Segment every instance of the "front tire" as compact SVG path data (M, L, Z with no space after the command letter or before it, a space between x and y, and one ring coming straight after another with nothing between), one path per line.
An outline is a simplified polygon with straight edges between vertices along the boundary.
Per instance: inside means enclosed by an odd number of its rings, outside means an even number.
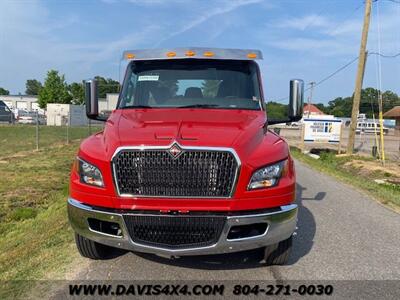
M276 244L265 247L264 258L267 265L284 265L288 263L289 258L292 247L293 241L293 236L291 236L291 237Z
M75 233L75 239L76 245L80 254L84 257L96 260L100 260L108 258L112 253L115 249L111 247L104 245L98 243L88 239Z

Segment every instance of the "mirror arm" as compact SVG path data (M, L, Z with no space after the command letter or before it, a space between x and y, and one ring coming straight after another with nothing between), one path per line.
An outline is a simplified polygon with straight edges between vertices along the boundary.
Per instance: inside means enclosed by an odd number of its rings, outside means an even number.
M263 127L265 132L267 129L268 125L273 125L283 123L296 122L302 119L302 116L295 116L297 117L293 117L285 119L274 119L268 120L264 123Z
M267 120L264 125L265 126L278 124L283 123L287 123L292 121L288 118L289 119L275 119Z
M87 116L89 119L97 121L105 122L109 119L107 117L99 116Z

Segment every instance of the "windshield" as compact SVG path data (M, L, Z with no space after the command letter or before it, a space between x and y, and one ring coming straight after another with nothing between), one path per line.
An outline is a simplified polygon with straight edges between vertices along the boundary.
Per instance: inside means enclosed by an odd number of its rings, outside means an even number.
M180 60L144 61L135 62L128 66L128 70L118 108L125 108L146 107L151 108L212 108L261 110L260 89L256 63L251 61L217 60L205 60L184 59Z

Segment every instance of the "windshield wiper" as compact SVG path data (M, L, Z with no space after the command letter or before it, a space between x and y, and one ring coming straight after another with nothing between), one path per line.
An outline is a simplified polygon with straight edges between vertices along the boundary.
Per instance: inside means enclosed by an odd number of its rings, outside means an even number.
M152 108L152 106L144 105L135 105L133 106L126 106L119 108L122 109L127 109L142 108Z
M179 106L176 108L208 108L219 107L219 105L213 104L195 104L193 105Z

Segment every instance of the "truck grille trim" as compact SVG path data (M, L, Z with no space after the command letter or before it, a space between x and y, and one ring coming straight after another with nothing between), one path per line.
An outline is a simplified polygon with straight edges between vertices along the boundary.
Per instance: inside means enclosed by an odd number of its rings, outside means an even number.
M147 148L143 149L139 148L124 148L117 150L112 160L113 173L116 186L120 196L145 197L169 197L192 198L227 198L232 196L239 170L240 162L235 152L228 148L184 148L179 146L182 151L177 157L173 157L169 151L171 147L160 149Z
M220 216L160 216L150 215L146 216L132 215L124 215L124 220L131 238L133 242L144 245L161 248L174 249L186 249L210 246L217 243L226 222L226 217Z

